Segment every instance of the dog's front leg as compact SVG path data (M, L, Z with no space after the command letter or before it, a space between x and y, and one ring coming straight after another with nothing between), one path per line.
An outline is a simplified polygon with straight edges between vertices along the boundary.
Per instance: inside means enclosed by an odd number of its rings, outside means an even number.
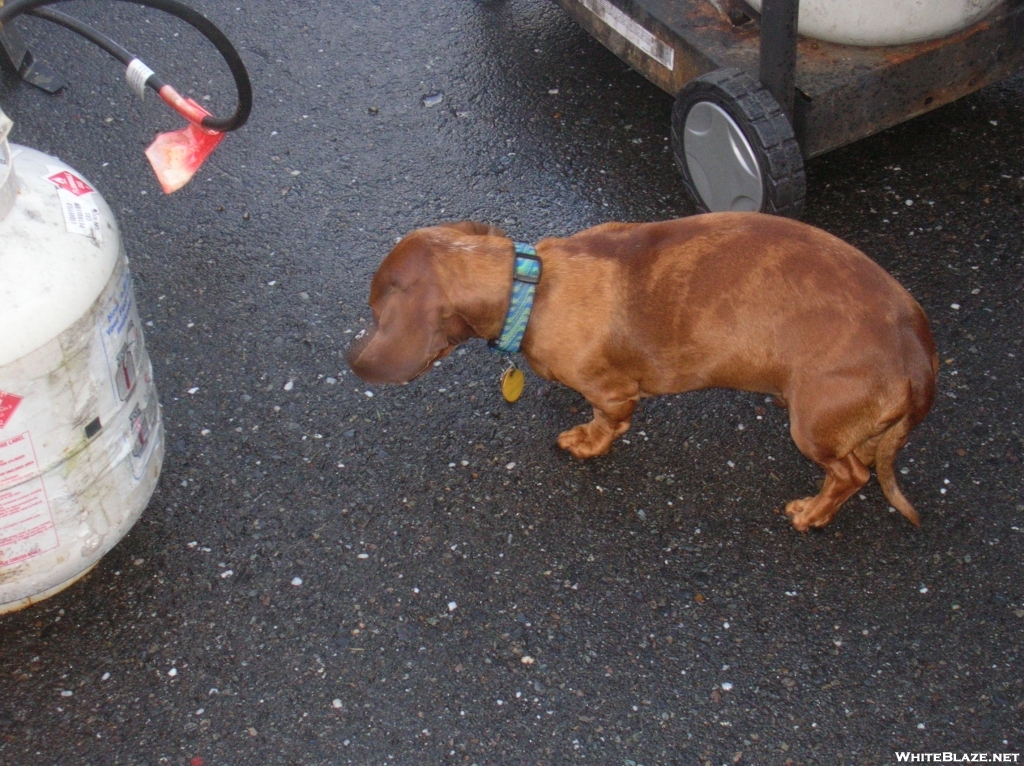
M578 458L586 458L604 454L609 450L613 440L627 431L639 397L635 394L627 398L601 398L587 397L593 407L594 416L592 421L560 433L558 445Z

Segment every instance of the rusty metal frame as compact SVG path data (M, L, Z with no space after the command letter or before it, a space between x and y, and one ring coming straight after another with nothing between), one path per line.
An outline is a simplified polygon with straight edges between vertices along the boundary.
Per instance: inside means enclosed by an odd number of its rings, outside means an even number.
M839 45L801 37L797 40L793 128L806 158L817 156L942 106L1024 68L1024 0L1007 0L978 23L949 37L917 44L868 48ZM725 67L738 67L758 79L760 75L760 21L752 10L744 10L732 0L627 0L554 0L591 34L651 82L673 96L692 78ZM648 54L589 9L597 4L611 5L672 51L673 65L670 69Z

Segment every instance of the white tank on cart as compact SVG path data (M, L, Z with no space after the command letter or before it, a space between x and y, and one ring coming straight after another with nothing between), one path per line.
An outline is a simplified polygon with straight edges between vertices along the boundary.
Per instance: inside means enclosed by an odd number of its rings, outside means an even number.
M162 420L125 255L115 220L105 201L86 179L60 160L30 148L7 144L10 121L0 110L0 613L22 608L58 592L88 572L131 528L149 501L157 483L163 455Z
M808 37L841 44L860 46L879 46L909 44L948 36L977 22L1004 0L799 0L798 32ZM761 11L761 0L747 0L756 10Z

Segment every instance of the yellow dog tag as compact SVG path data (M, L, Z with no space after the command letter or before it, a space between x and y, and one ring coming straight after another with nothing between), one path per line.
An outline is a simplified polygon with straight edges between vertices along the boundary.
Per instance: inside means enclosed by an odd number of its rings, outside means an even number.
M505 370L501 377L501 388L502 394L505 400L510 403L516 402L520 397L524 389L525 379L523 371L513 364Z

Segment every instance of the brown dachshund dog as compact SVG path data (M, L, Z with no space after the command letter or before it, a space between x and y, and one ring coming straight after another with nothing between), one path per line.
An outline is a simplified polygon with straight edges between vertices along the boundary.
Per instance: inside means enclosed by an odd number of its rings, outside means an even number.
M628 429L636 405L642 397L716 387L766 393L789 410L791 436L802 453L825 470L825 481L818 495L789 502L785 511L798 531L827 525L844 502L869 480L873 464L886 498L916 526L919 515L896 486L894 456L934 403L938 361L926 313L899 283L860 251L821 230L789 219L750 213L716 213L657 223L600 225L563 239L545 238L535 246L543 268L520 351L536 374L576 389L593 405L594 420L561 433L557 443L579 459L602 454ZM371 327L357 337L349 353L349 365L364 381L399 384L414 379L468 338L497 339L509 308L514 244L499 229L467 222L419 229L404 237L384 260L370 284Z

